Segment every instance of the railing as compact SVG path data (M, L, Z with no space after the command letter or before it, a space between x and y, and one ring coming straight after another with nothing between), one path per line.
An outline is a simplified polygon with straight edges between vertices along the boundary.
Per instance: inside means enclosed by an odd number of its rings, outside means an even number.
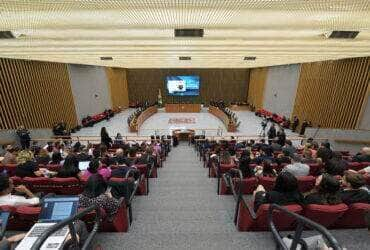
M298 241L301 239L302 233L305 228L309 228L315 230L319 232L326 238L330 245L328 246L335 250L341 250L342 248L334 237L330 233L326 228L319 224L312 221L305 217L292 212L285 208L276 204L270 204L268 215L268 224L271 231L273 235L274 239L278 245L278 249L282 249L286 250L291 249L297 249ZM247 209L252 219L256 221L257 217L256 214L252 207L248 205L248 203L242 194L243 190L243 181L242 183L243 176L240 170L236 169L232 169L230 172L223 175L223 178L228 188L230 188L236 203L234 218L234 224L237 224L237 218L241 201ZM284 242L273 221L273 210L278 210L288 214L296 219L297 223L293 239L292 244L289 249ZM237 174L239 178L239 192L236 191L232 181L232 177L233 177L231 173Z
M292 212L285 208L276 204L271 204L269 208L268 217L268 224L273 235L274 239L278 245L280 249L288 250L289 249L296 249L300 239L301 239L302 233L305 227L307 227L313 230L317 231L326 238L327 242L329 243L329 247L334 250L341 250L342 248L337 241L326 228L319 224L314 222L311 220L305 217ZM297 224L292 241L290 248L284 243L282 237L275 226L273 219L273 210L278 210L289 215L290 216L296 218Z
M76 248L74 249L79 249L78 245L77 234L73 222L79 220L90 212L95 211L95 222L93 228L89 234L81 249L86 250L91 249L90 245L99 228L100 220L100 208L96 205L94 205L88 208L87 208L73 216L63 220L60 222L52 226L42 233L42 234L35 242L32 246L30 250L36 250L40 249L43 244L52 234L66 226L68 226L70 231L72 242Z

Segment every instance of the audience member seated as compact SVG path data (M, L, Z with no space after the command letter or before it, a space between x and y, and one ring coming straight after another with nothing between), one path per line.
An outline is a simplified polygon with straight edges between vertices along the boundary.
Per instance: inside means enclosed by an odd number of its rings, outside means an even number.
M239 168L242 173L243 177L245 178L249 178L254 176L254 172L250 167L249 165L251 161L250 155L250 151L248 150L246 150L241 153L241 156L239 160Z
M87 179L91 176L97 174L101 175L105 181L106 180L109 179L111 175L111 170L105 166L104 167L98 159L94 159L89 163L89 167L83 172L82 177L82 178Z
M13 185L13 180L8 177L8 176L1 174L0 175L0 206L8 205L9 206L35 205L38 205L40 201L38 197L37 197L29 190L23 185L22 185L15 187ZM25 196L12 194L12 192L16 192L21 194L25 194L23 195Z
M50 164L48 163L52 160L51 159L47 150L45 149L40 149L38 156L36 157L36 161L38 165L45 165Z
M17 153L17 149L13 147L10 145L9 144L6 148L6 152L2 161L0 162L4 165L9 164L17 164L17 158L16 160Z
M22 178L25 177L39 177L43 175L42 169L39 169L37 163L33 161L33 154L31 151L27 150L23 150L18 153L17 160L18 165L17 166L15 170L15 175Z
M116 213L120 206L121 202L119 199L115 199L112 195L110 191L107 190L107 183L101 175L97 174L92 174L88 179L84 189L83 193L79 195L79 204L81 208L86 208L92 205L96 205L105 210L105 211L111 219Z
M366 147L362 148L360 153L357 154L357 155L353 157L353 161L358 162L370 162L370 147Z
M357 173L352 173L351 171L347 171L343 178L343 184L344 188L340 193L341 199L342 199L344 203L348 204L357 203L370 203L370 195L369 191L364 188L365 184L365 182L364 178L361 174Z
M285 146L283 147L283 151L284 149L288 151L289 151L289 152L291 156L295 154L296 152L296 148L292 145L292 141L288 140L285 141Z
M333 158L327 161L325 165L325 169L326 173L327 173L334 176L337 175L343 176L344 172L347 168L347 162L343 160L342 160L341 156L337 155L338 154L333 154L334 156Z
M119 133L118 132L114 140L114 144L119 145L125 144L124 143L124 142L121 134Z
M235 163L234 162L234 161L231 156L229 152L230 151L223 151L222 153L221 151L220 158L220 164L230 165Z
M128 171L133 170L134 170L134 172L133 176L135 179L135 180L139 178L140 176L140 170L139 172L136 168L128 166L125 164L125 160L121 158L117 160L117 167L111 171L111 177L121 178L125 178Z
M278 155L278 156L275 160L278 165L287 164L291 164L291 160L290 155L292 155L288 149L284 148L282 152L284 153Z
M325 142L324 144L323 142L317 152L317 158L319 158L321 159L323 163L325 163L333 157L333 153L331 149L330 148L330 144L329 142Z
M271 147L274 153L275 152L281 152L282 150L282 146L279 144L277 139L273 139L272 144L271 142Z
M298 204L304 204L304 198L302 194L298 190L298 183L297 179L294 175L289 172L281 172L276 179L275 185L272 191L266 192L263 186L261 185L258 186L253 195L254 197L254 209L256 212L261 204L268 204L275 203L279 205Z
M60 163L63 159L61 153L57 151L55 151L52 153L51 160L49 163L50 164L57 165L61 164Z
M126 159L126 165L130 167L136 164L137 160L137 153L136 148L132 147L129 149L128 156Z
M305 149L303 152L304 158L302 159L302 163L307 164L317 164L318 162L317 160L312 157L312 151L309 149Z
M82 175L78 165L79 163L77 158L73 155L70 155L66 157L66 158L63 165L61 167L57 172L56 175L56 177L63 178L73 177L78 178L82 177Z
M92 156L88 154L88 149L87 147L83 147L85 148L81 149L81 152L77 153L77 158L79 162L82 161L91 161L92 157Z
M264 162L263 160L262 166L257 166L255 169L255 176L262 177L275 177L277 176L277 172L273 169L271 161L267 160L265 160Z
M294 154L292 158L292 164L290 164L284 167L283 171L292 173L293 175L297 177L300 176L305 176L309 175L310 168L308 165L301 163L301 159L298 154Z
M330 175L326 174L324 174L316 178L315 188L314 188L312 192L305 197L305 200L306 204L332 205L334 205L342 203L342 201L339 193L340 189L340 184L338 180L334 177Z

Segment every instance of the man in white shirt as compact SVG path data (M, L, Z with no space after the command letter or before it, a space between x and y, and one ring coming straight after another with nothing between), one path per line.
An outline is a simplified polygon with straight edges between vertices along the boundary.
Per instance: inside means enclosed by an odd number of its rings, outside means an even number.
M296 177L309 175L310 168L307 164L303 164L301 161L301 159L297 154L294 154L293 158L292 156L292 164L290 164L284 167L283 171L286 171L291 173Z
M0 175L0 206L6 205L11 206L32 205L38 205L40 202L39 198L35 196L32 192L23 185L18 186L14 187L12 179L5 175ZM25 196L11 194L13 188L16 192L25 194Z

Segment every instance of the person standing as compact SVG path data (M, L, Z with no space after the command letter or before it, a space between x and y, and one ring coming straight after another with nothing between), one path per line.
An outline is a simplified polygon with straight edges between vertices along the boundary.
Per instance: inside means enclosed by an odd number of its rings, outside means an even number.
M105 145L107 148L111 148L110 147L113 142L108 133L105 127L102 127L101 131L100 135L101 133L101 144Z
M305 120L304 120L301 126L300 133L298 134L302 136L303 135L304 135L306 127L308 126L308 122Z
M30 136L30 132L22 125L17 129L16 133L20 139L20 142L23 150L26 149L28 149L30 146L31 137Z
M292 132L296 132L295 131L297 128L299 124L299 120L297 116L294 116L292 126Z
M269 144L271 144L272 140L276 137L277 133L276 135L276 129L274 124L272 124L269 129L268 134L267 132Z

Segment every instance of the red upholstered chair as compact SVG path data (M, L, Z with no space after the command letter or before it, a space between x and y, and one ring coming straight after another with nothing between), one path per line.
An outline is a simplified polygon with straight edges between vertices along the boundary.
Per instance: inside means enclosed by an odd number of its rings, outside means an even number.
M352 162L348 163L348 169L351 169L356 171L360 170L364 168L362 164L363 163L355 162Z
M362 163L362 168L364 168L370 166L370 162L362 162L361 165Z
M76 195L82 193L84 184L83 186L79 179L73 177L65 178L56 178L56 177L50 179L48 185L49 183L50 192L57 194L64 195Z
M301 193L307 192L313 189L315 185L316 178L313 176L301 176L297 178L298 180L298 188Z
M348 205L348 209L341 218L338 219L334 226L336 228L360 228L367 227L367 224L365 220L365 214L368 210L370 213L370 204L362 203L356 203Z
M13 176L9 178L13 180L13 185L16 186L23 184L23 181L21 177L16 176Z
M310 168L310 170L309 175L313 176L317 176L320 175L322 167L322 165L321 164L317 164L313 163L315 164L308 164Z
M9 175L10 177L15 175L15 171L17 166L17 164L5 164L7 165L3 165L3 170L5 169L7 173L8 177Z
M268 204L264 204L260 206L256 214L254 219L250 212L250 211L242 201L239 206L239 209L237 217L237 229L240 231L269 231L268 222L268 212L270 205ZM285 231L294 229L295 223L295 219L288 215L279 211L274 210L273 215L273 220L277 229ZM303 208L299 205L294 204L290 205L283 206L287 209L292 212L299 214L303 214ZM254 209L253 208L250 204L250 208Z
M61 165L59 164L48 164L44 167L51 171L57 172L61 167Z
M52 192L50 189L49 183L50 179L46 177L24 177L23 180L22 179L24 185L28 187L31 191L35 193L38 192L44 192L48 193Z
M347 210L348 210L348 206L346 204L330 205L324 205L310 204L305 207L305 209L304 216L324 226L325 227L330 227L334 225L340 217L342 217Z
M227 172L231 169L236 167L237 166L233 163L229 164L220 164L220 173L223 174Z
M38 219L41 209L40 207L24 206L15 207L11 206L0 206L0 211L9 211L10 215L7 226L7 230L28 231Z
M364 177L367 185L370 185L370 174L365 174Z
M264 187L266 191L270 191L274 188L276 179L275 177L260 177L259 180L259 184L263 186Z
M258 179L255 177L251 177L253 178L244 178L242 181L242 194L252 194L255 189L257 188L258 184ZM239 191L239 178L234 178L233 181L235 183L236 191Z

